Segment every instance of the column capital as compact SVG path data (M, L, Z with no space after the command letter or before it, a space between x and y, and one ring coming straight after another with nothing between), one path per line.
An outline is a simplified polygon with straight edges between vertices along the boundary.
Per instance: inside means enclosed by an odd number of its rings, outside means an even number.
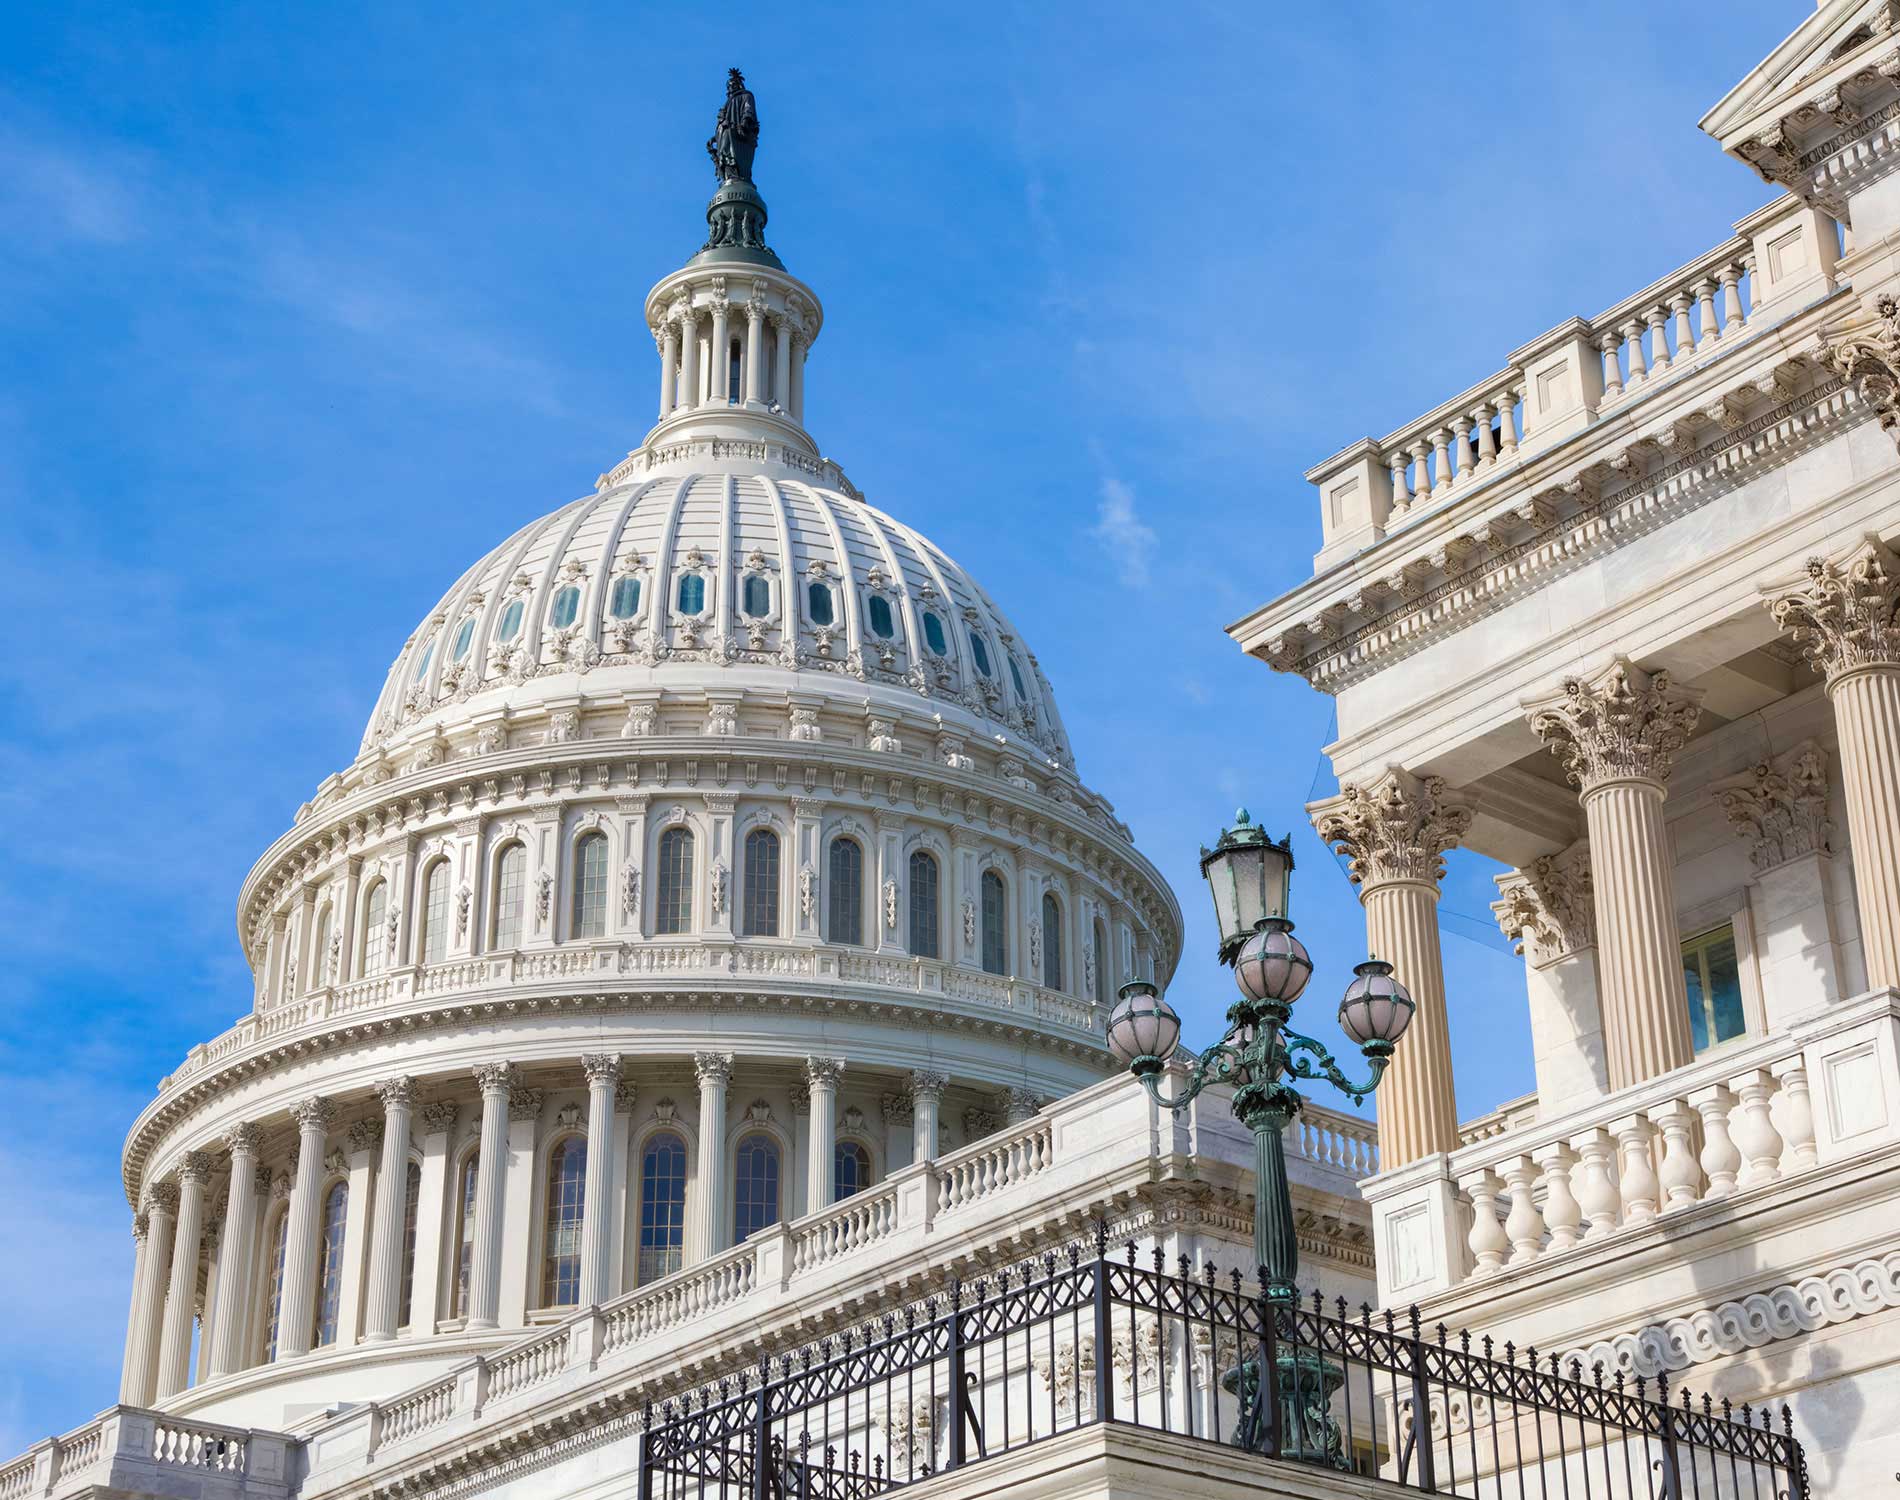
M199 1149L185 1152L177 1172L182 1183L189 1183L202 1187L209 1182L213 1164L212 1157L206 1152Z
M459 1107L455 1102L443 1100L424 1104L419 1111L419 1122L422 1133L426 1135L452 1132L459 1118Z
M1773 760L1765 760L1736 775L1713 781L1709 789L1727 816L1735 834L1748 844L1752 866L1765 871L1809 853L1832 854L1833 823L1827 817L1827 755L1819 744L1809 739Z
M1367 785L1348 784L1335 796L1309 805L1307 810L1321 839L1348 858L1348 873L1354 884L1368 888L1396 881L1413 881L1434 884L1443 873L1443 853L1456 846L1469 828L1473 814L1467 799L1447 793L1443 777L1419 777L1398 766L1389 766L1377 780Z
M1580 840L1560 853L1538 857L1530 865L1495 877L1501 899L1490 906L1504 934L1518 945L1516 950L1538 969L1595 943L1594 882L1587 841Z
M385 1132L384 1121L374 1118L364 1118L356 1121L351 1125L347 1134L348 1147L351 1152L372 1151L381 1147Z
M821 1087L835 1089L842 1076L844 1065L840 1059L823 1056L808 1056L805 1060L805 1073L808 1086L814 1089Z
M415 1093L414 1078L404 1075L382 1080L375 1085L375 1092L386 1111L411 1107Z
M608 1054L583 1054L581 1058L583 1072L590 1088L616 1085L620 1078L621 1058L618 1053Z
M261 1143L262 1133L259 1127L252 1123L241 1123L226 1131L221 1143L232 1156L245 1155L255 1155Z
M723 1087L729 1083L734 1059L731 1052L703 1051L694 1054L694 1067L699 1086L703 1090L712 1086Z
M1900 664L1900 558L1870 534L1855 547L1832 559L1810 557L1801 580L1764 590L1767 606L1776 623L1829 681L1856 668Z
M1558 694L1523 704L1533 731L1561 761L1572 784L1585 794L1606 782L1636 780L1666 783L1676 752L1686 743L1701 713L1701 691L1677 687L1667 670L1650 672L1619 656L1593 678L1566 677Z
M910 1091L913 1102L921 1098L940 1099L948 1081L946 1074L925 1070L914 1070L911 1074L911 1086Z
M914 1102L911 1096L903 1094L887 1094L880 1097L880 1108L883 1119L888 1123L902 1125L911 1125L914 1120Z
M483 1095L497 1093L505 1094L511 1091L517 1080L516 1068L509 1062L494 1062L475 1066L473 1074Z
M538 1119L544 1102L544 1090L537 1088L517 1085L509 1091L509 1117L511 1121L524 1121Z
M145 1195L145 1210L148 1215L155 1210L168 1215L176 1215L179 1201L179 1186L175 1181L167 1180L153 1185Z
M146 1212L141 1209L132 1216L132 1233L136 1243L142 1245L149 1232L149 1226Z
M1018 1120L1026 1120L1039 1114L1042 1107L1042 1096L1032 1090L1019 1087L1011 1087L1006 1092L1006 1107L1010 1118Z
M326 1131L334 1123L336 1108L329 1100L319 1096L312 1096L292 1105L290 1112L301 1132Z
M616 1113L631 1114L636 1107L638 1092L636 1084L631 1080L622 1080L616 1083L614 1091L614 1109Z

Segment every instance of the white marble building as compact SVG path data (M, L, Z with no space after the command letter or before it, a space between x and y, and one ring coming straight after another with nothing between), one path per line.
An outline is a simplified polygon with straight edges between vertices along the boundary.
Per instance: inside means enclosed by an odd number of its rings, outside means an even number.
M1336 697L1340 736L1328 749L1343 792L1311 809L1320 833L1351 858L1374 951L1392 959L1423 1005L1379 1101L1385 1170L1368 1182L1383 1300L1635 1376L1679 1375L1734 1401L1789 1400L1821 1495L1885 1494L1900 1466L1900 566L1900 176L1900 16L1876 0L1828 0L1700 122L1725 151L1782 192L1706 253L1601 312L1530 338L1495 371L1415 420L1313 467L1324 535L1311 580L1230 627L1243 649ZM1498 997L1445 995L1434 919L1440 853L1459 845L1502 861L1497 917L1524 953L1537 1091L1472 1122L1453 1114L1447 1027L1477 1026Z

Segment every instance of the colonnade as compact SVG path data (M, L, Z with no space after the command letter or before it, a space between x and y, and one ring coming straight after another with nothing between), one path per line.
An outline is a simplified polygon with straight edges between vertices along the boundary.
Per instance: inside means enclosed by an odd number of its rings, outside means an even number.
M1593 676L1567 679L1556 694L1524 705L1532 731L1562 762L1579 795L1587 827L1599 993L1610 1091L1629 1088L1689 1064L1693 1050L1676 912L1674 863L1663 812L1673 762L1699 720L1701 694L1619 656ZM1471 805L1434 778L1393 766L1368 785L1351 787L1308 808L1322 837L1347 857L1365 909L1369 949L1391 962L1418 1004L1417 1016L1377 1094L1383 1170L1459 1146L1436 910L1443 853L1458 844L1471 823ZM1900 987L1900 558L1871 536L1836 558L1811 560L1801 579L1763 591L1766 607L1824 677L1838 737L1868 987Z
M578 1305L602 1304L632 1285L642 1186L632 1181L641 1133L632 1120L637 1094L616 1053L581 1055L586 1107L547 1107L547 1089L530 1086L515 1063L497 1060L471 1070L480 1110L475 1140L455 1140L462 1107L449 1098L421 1104L418 1080L396 1075L374 1085L375 1109L347 1126L347 1151L328 1150L344 1109L332 1098L306 1097L288 1112L297 1138L277 1174L260 1161L267 1132L282 1136L281 1121L236 1124L221 1138L223 1164L208 1150L187 1151L172 1174L148 1187L133 1225L137 1252L120 1399L131 1406L163 1402L193 1384L192 1337L204 1286L196 1382L233 1375L266 1359L292 1360L311 1352L319 1322L326 1201L339 1181L347 1186L348 1215L332 1338L342 1344L382 1342L402 1335L523 1326L536 1300L535 1235L545 1225L546 1157L557 1139L585 1136L585 1189L580 1201ZM938 1155L947 1075L923 1069L893 1077L859 1075L837 1056L808 1056L789 1096L793 1121L778 1120L762 1098L732 1111L733 1053L702 1050L691 1059L698 1109L689 1118L666 1096L651 1104L645 1129L696 1141L696 1169L679 1190L684 1218L675 1260L687 1266L721 1252L730 1238L732 1146L755 1128L779 1140L776 1208L783 1217L813 1212L834 1202L841 1120L864 1137L863 1110L840 1107L846 1079L864 1089L897 1084L880 1098L886 1133L876 1153L885 1170ZM1041 1101L1025 1089L1011 1089L998 1109L967 1108L962 1125L969 1140L1033 1116ZM805 1193L793 1203L793 1151L802 1133ZM468 1087L461 1076L430 1081L432 1093ZM783 1098L784 1079L759 1085Z
M674 303L655 332L661 355L659 418L703 406L778 406L794 421L803 421L804 369L811 338L808 327L788 310L770 308L758 291L736 309L721 290L704 304L695 304L689 295ZM738 371L734 372L731 348L735 339L739 345ZM768 324L771 332L769 373L767 368ZM702 351L707 362L702 371Z

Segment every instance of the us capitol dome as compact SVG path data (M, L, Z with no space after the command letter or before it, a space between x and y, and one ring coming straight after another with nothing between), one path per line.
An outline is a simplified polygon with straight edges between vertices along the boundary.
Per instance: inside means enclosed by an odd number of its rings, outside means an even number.
M1001 1127L1115 1070L1103 1037L1112 991L1131 975L1167 982L1179 954L1180 911L1106 800L1084 785L1040 661L995 599L929 540L862 496L804 427L808 358L823 324L819 298L765 244L766 207L750 177L757 111L735 75L705 247L651 290L643 308L658 351L658 420L588 493L530 522L460 574L397 651L353 763L324 781L242 883L237 924L255 978L252 1011L173 1070L128 1133L122 1167L138 1248L121 1402L232 1423L282 1427L340 1403L374 1400L591 1304L599 1304Z

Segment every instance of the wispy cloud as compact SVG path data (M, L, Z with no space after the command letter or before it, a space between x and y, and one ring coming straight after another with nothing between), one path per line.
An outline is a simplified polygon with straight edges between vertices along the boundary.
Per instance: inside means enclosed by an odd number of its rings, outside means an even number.
M0 231L13 246L46 252L74 243L113 245L135 238L140 230L139 194L130 160L112 151L87 150L47 137L36 137L12 126L0 124Z
M1139 517L1132 488L1113 476L1103 478L1096 523L1088 533L1112 560L1122 581L1132 587L1145 587L1150 581L1152 560L1159 541L1158 534Z

